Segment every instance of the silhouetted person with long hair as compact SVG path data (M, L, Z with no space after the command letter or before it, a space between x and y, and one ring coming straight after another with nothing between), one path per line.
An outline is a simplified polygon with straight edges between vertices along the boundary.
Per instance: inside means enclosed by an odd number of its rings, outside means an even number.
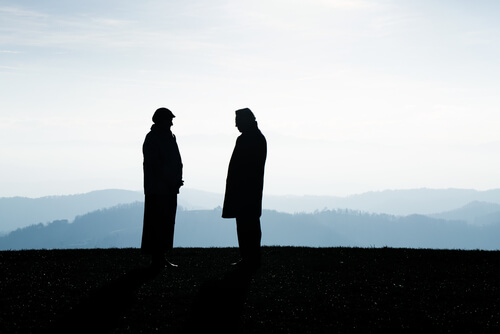
M236 265L241 268L252 271L258 269L261 264L261 254L260 250L261 234L260 218L262 211L262 203L264 176L264 170L267 152L267 145L266 140L259 129L254 115L249 108L236 110L236 126L241 133L237 140L229 165L227 176L222 218L236 218L237 234L241 259Z
M151 256L151 266L155 268L174 267L178 266L166 260L166 254L173 248L174 230L177 205L177 195L183 183L182 176L182 161L175 137L171 131L172 121L175 116L168 108L160 108L155 111L152 119L154 123L146 137L143 146L143 157L145 204L143 230L141 248L142 252Z

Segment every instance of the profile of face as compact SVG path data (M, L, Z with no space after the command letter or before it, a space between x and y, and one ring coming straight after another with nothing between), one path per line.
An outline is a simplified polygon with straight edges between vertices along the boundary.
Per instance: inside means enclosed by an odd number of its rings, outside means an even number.
M235 125L241 133L242 132L243 132L241 128L241 117L238 117L238 114L235 118Z
M249 119L238 115L236 115L235 121L235 125L241 133L242 133L251 127L252 123Z
M160 127L165 128L171 128L173 124L173 118L167 118L165 119L161 122L157 123Z

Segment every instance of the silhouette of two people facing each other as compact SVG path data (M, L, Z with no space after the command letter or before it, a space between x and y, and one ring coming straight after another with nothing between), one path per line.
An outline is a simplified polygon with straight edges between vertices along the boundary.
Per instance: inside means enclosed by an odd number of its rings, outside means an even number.
M143 231L141 247L142 252L151 256L151 267L160 269L166 267L177 267L165 257L173 247L175 220L177 205L177 197L180 188L183 184L182 173L183 165L175 137L171 131L172 121L175 116L168 108L158 108L153 115L153 125L150 132L146 136L143 146L144 164L144 182L145 202ZM265 138L259 129L255 116L249 108L236 110L235 124L241 134L237 139L230 161L227 175L222 218L236 218L237 234L241 260L233 264L240 270L251 273L258 269L261 265L261 233L260 218L262 210L262 200L264 177L264 170L267 153L267 144Z

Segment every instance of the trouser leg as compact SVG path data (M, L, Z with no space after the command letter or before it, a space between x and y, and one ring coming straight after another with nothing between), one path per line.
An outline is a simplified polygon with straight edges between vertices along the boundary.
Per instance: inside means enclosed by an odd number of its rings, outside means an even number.
M261 258L260 243L261 245L261 235L260 218L254 218L250 219L246 218L236 218L238 240L240 252L243 261L248 263L254 265L260 266Z
M177 195L172 195L167 197L166 210L166 219L165 224L166 222L165 235L165 246L167 252L173 249L174 236L175 222L177 206Z
M146 195L145 205L143 233L141 247L143 252L151 255L154 261L164 259L166 253L174 248L173 247L175 220L177 205L177 195Z

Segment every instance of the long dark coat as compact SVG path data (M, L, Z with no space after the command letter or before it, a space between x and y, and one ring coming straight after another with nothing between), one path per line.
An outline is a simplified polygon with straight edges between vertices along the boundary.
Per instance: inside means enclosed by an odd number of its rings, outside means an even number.
M177 194L182 181L182 170L183 166L180 154L176 140L169 128L163 127L155 124L151 127L151 131L146 136L143 146L143 152L144 160L143 164L144 174L144 191L146 195L156 195Z
M147 254L164 253L172 249L173 245L174 229L177 204L177 195L182 182L182 163L181 158L175 137L168 127L162 127L156 124L154 124L144 140L143 148L144 162L144 181L145 203L143 230L141 248L143 252Z
M267 153L267 143L265 138L256 125L255 127L245 131L237 139L236 144L230 161L228 170L222 216L224 218L260 218L262 211L262 201L264 178L264 170Z

